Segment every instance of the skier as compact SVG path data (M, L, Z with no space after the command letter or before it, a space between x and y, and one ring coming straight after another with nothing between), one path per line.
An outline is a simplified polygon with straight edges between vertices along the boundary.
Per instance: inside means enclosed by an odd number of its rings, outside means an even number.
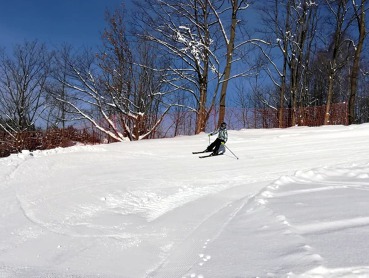
M209 145L205 151L206 152L212 152L212 155L219 155L224 153L225 152L225 148L224 145L227 141L228 137L226 126L227 126L225 122L221 123L220 127L208 135L209 137L213 135L218 134L218 136L214 142Z

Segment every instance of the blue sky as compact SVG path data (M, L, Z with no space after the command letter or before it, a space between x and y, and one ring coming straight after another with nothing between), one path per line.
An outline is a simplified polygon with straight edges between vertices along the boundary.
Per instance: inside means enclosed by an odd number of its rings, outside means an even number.
M89 46L94 47L100 43L100 35L103 30L105 25L104 16L106 8L113 10L122 3L126 4L131 0L5 0L1 2L0 13L0 47L4 47L9 50L16 44L22 43L26 40L33 40L37 39L50 45L58 45L65 42L77 46Z

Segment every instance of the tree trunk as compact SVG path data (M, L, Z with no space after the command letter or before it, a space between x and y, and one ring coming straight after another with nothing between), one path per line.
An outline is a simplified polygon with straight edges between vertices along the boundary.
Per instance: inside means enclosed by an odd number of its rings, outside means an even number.
M344 23L347 10L346 6L347 0L342 0L337 2L337 11L333 12L335 16L336 24L333 45L333 50L330 64L328 80L328 89L327 96L326 109L324 119L324 125L330 124L330 112L334 93L333 89L336 77L336 73L339 68L344 65L339 65L338 59L341 51L342 31L342 27Z
M329 75L329 80L327 98L325 113L324 118L324 125L329 125L330 123L330 113L332 101L333 95L333 94L334 74L331 71Z
M227 44L226 62L226 66L225 68L223 81L221 89L220 98L219 116L218 121L218 125L219 127L222 122L224 122L226 110L226 96L228 84L231 74L232 58L234 50L234 45L236 33L237 19L237 12L239 8L238 5L238 0L232 0L232 20L229 40Z
M281 78L280 97L279 103L278 120L278 124L279 128L283 128L285 126L284 121L284 100L286 92L286 84L287 64L287 59L286 55L284 55L283 70L283 74ZM286 43L285 43L284 49L287 50Z
M360 70L360 60L364 42L366 34L365 13L365 6L366 0L362 0L359 11L355 7L355 1L353 1L357 22L358 23L359 37L358 43L354 54L354 58L350 80L350 94L348 104L348 121L349 125L355 123L355 105L357 92L357 88L358 78Z
M207 95L207 91L206 86L205 84L201 84L200 89L200 95L199 108L198 108L196 124L195 134L199 134L201 132L205 132L206 125L207 119L206 103Z

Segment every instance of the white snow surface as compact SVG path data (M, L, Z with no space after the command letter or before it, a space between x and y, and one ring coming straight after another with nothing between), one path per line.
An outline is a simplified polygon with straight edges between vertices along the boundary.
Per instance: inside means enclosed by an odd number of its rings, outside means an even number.
M346 277L369 277L369 124L348 126L298 127L279 129L229 131L228 148L238 156L238 161L229 150L223 156L201 159L191 151L203 150L209 142L205 133L191 136L93 146L77 146L30 153L26 151L0 160L0 199L1 203L0 226L0 277L108 277L164 277L168 278L285 277L295 278Z

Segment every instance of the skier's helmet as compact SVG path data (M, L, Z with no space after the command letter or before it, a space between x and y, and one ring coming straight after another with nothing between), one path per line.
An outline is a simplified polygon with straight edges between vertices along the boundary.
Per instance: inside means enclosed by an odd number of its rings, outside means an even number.
M224 121L223 123L221 123L220 127L221 129L225 129L227 125Z

